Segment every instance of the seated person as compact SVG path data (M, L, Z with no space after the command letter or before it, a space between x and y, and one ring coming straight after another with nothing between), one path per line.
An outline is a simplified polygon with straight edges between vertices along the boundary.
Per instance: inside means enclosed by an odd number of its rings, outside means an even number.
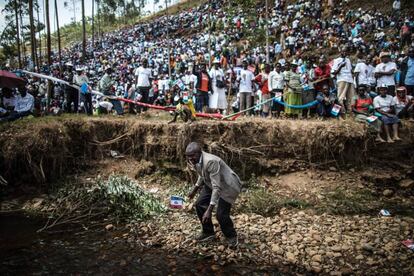
M377 112L381 114L380 118L383 123L386 136L387 142L390 143L401 140L398 135L398 126L400 119L396 116L395 111L395 104L392 96L387 94L389 88L385 85L381 85L379 88L379 96L375 97L373 103L374 107ZM390 127L392 127L393 133L393 139L391 139L390 131Z
M402 86L397 88L397 92L393 99L395 104L395 111L397 115L400 119L405 118L409 118L414 119L414 97L410 95L407 95L407 91L405 87L403 86Z
M316 98L316 100L320 103L318 103L316 108L317 110L317 114L322 117L326 118L330 117L334 117L331 113L332 109L335 104L338 104L338 100L336 94L330 91L329 86L325 83L322 87L322 91L318 92Z
M357 93L353 100L352 106L352 110L355 115L355 120L359 122L368 123L370 127L371 127L377 132L377 136L376 141L381 142L386 142L381 137L382 121L378 119L372 118L374 110L373 105L373 101L367 92L368 87L364 85L360 85L358 88ZM371 118L371 120L368 119Z
M0 121L12 121L25 116L31 115L34 107L34 98L31 94L27 93L26 88L22 86L19 90L20 95L18 95L16 101L16 105L14 109L9 115L5 117L0 119Z
M17 98L13 95L13 91L9 88L6 87L2 88L2 96L3 94L2 101L2 105L1 107L5 109L5 110L9 112L14 110L16 103Z

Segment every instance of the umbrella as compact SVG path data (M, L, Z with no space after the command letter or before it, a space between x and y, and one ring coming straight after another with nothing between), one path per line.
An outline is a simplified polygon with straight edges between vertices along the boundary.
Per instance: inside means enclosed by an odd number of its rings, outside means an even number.
M25 85L25 81L24 79L19 77L14 73L8 71L2 70L0 70L0 88L6 87L10 88L14 88L23 86Z

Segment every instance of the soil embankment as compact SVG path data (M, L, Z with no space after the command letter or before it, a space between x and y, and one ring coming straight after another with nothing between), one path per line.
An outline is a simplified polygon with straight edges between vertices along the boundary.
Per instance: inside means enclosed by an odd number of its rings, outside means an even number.
M242 178L246 180L250 178L252 173L256 175L283 173L312 165L342 167L362 165L367 166L367 162L383 162L389 165L394 161L407 164L413 163L414 142L414 127L412 123L405 126L403 133L404 141L397 144L376 144L364 125L349 121L344 122L332 121L300 121L278 120L273 121L256 119L233 122L202 121L190 125L180 124L168 125L164 122L147 121L128 119L82 118L73 118L48 119L37 121L26 121L4 126L0 138L0 166L1 174L12 186L23 183L40 184L49 183L73 171L87 168L90 161L104 159L110 156L110 149L139 160L143 159L151 161L161 168L164 163L173 163L179 168L185 168L184 152L185 146L191 141L198 141L204 145L204 149L220 156L239 172Z

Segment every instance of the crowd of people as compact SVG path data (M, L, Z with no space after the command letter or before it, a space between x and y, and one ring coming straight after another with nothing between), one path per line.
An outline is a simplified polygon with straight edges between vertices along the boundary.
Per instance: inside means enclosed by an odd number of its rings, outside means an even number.
M113 112L121 116L126 112L136 114L148 111L146 107L117 100L111 96L162 106L183 106L189 110L193 120L196 112L219 113L223 114L247 110L244 116L260 116L272 118L342 118L349 116L366 123L378 132L378 140L391 142L399 140L398 127L402 118L414 119L414 18L401 5L400 1L396 0L388 13L382 13L376 10L346 9L347 1L320 0L316 1L297 0L295 5L288 5L282 0L275 0L266 18L265 8L262 4L250 9L241 9L230 7L228 1L212 1L173 15L165 15L148 22L140 23L105 35L93 45L88 41L87 56L82 56L81 44L76 44L63 50L62 61L54 52L52 66L45 65L35 69L29 60L26 69L65 80L65 85L56 81L50 90L46 81L26 74L27 86L16 91L3 88L0 115L0 121L9 121L31 114L59 114L63 112L92 114ZM267 28L271 42L267 48L264 41L255 41L251 39ZM103 94L94 94L95 89Z

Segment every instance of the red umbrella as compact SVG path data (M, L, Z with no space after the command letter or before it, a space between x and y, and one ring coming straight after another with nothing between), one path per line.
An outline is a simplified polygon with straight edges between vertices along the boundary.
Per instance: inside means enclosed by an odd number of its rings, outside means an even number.
M19 77L14 73L8 71L2 70L0 70L0 88L6 87L10 88L14 88L23 86L25 85L25 81L24 79Z

